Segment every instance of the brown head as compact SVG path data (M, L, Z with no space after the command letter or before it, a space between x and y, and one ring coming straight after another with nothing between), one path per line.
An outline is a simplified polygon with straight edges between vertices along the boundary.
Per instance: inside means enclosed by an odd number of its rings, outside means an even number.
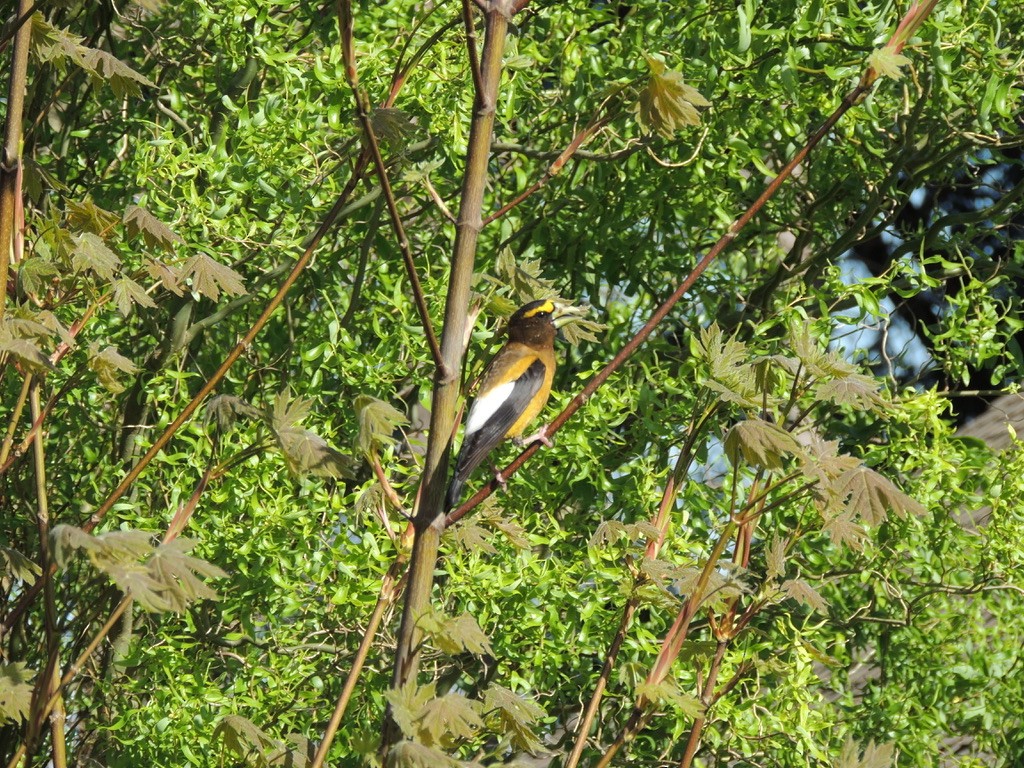
M510 341L523 343L535 347L552 346L554 341L557 330L555 319L559 313L559 306L553 300L541 300L528 303L515 312L508 322L507 333Z

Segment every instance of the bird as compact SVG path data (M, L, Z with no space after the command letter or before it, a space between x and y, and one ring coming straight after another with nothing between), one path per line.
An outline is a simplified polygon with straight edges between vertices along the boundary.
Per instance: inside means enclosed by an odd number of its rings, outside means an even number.
M539 415L548 401L556 365L554 342L557 331L576 310L569 306L549 299L526 303L512 315L507 326L507 342L491 361L482 376L477 394L470 407L465 424L464 437L446 495L445 510L450 510L458 503L465 481L494 448L504 440L510 438L520 442L541 441L550 446L544 429L523 441L522 434L531 421Z

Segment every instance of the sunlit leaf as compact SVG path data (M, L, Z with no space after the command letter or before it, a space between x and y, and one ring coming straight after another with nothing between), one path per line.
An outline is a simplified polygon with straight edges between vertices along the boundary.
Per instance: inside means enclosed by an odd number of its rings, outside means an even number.
M424 705L419 722L421 736L430 737L423 740L427 743L440 744L448 743L449 739L471 738L484 725L479 713L480 704L460 694L451 694L433 698Z
M519 749L533 751L540 747L540 742L534 730L539 720L545 716L544 710L536 703L515 693L508 689L496 684L491 684L484 693L483 707L488 720L496 719L499 732L507 735L511 738L513 745Z
M819 613L827 613L827 604L820 594L804 580L800 579L790 579L782 583L781 589L787 596L807 605Z
M9 590L14 580L20 580L29 585L35 584L36 579L42 572L40 566L13 548L0 546L0 568L2 568L2 576L0 576L0 583L5 591Z
M96 373L97 377L104 388L112 394L119 394L127 387L123 377L134 376L138 371L138 367L130 360L122 355L113 346L108 346L102 350L98 350L98 341L90 345L88 365L90 369Z
M214 301L219 300L221 293L233 296L243 295L247 293L241 275L229 267L221 264L204 253L200 253L191 258L182 269L183 278L190 278L193 289L200 294Z
M886 46L875 50L868 56L867 66L874 70L881 76L897 80L903 77L902 67L910 64L911 60L902 54L896 53Z
M120 264L120 259L105 243L99 236L87 232L74 237L75 249L72 255L72 264L75 269L81 271L90 270L105 281L112 281Z
M665 63L659 59L645 54L650 73L647 85L641 92L635 111L641 127L648 133L656 133L665 138L671 138L675 132L691 125L700 124L700 115L698 108L712 106L695 88L685 84L681 73L668 69Z
M369 461L384 447L395 444L394 431L408 425L408 420L405 415L386 402L367 395L360 395L355 398L354 408L359 422L358 445L360 450Z
M113 281L113 299L121 314L126 317L131 313L133 305L137 305L147 308L155 308L156 304L140 284L128 277L123 276Z
M876 745L874 741L870 741L862 750L852 738L847 736L838 759L834 764L834 768L891 768L894 764L895 750L893 743L885 743Z
M840 499L847 499L846 505L870 525L876 525L885 519L887 511L891 510L898 515L923 515L927 511L923 505L901 491L889 480L877 472L864 466L860 466L846 472L835 480L833 490Z
M729 430L724 441L726 453L733 466L739 466L741 456L746 463L769 470L782 468L784 458L801 454L801 447L792 434L773 423L758 419L747 419L736 424Z
M146 261L146 269L149 275L155 279L159 280L165 288L178 296L184 295L184 290L180 284L184 277L181 272L177 268L169 266L159 261L150 259Z
M135 237L141 234L147 246L152 248L157 247L170 251L176 243L181 242L181 238L166 225L147 210L137 205L131 205L125 210L123 221L130 236Z
M36 674L23 662L0 663L0 723L12 721L19 722L27 718L31 706L33 687L32 681Z

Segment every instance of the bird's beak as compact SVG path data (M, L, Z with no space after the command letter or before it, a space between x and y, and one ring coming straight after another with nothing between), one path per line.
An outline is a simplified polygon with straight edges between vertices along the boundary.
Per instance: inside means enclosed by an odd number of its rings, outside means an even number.
M584 307L577 307L572 305L559 302L554 302L555 309L552 315L552 321L556 328L560 328L577 318L586 315L588 310Z

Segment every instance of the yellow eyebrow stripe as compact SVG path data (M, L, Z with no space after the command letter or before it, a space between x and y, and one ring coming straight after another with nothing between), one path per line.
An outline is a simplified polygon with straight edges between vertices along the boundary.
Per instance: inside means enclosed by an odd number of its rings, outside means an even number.
M523 314L523 318L531 318L542 313L554 313L555 307L552 301L548 300L543 302L542 304L531 310Z

